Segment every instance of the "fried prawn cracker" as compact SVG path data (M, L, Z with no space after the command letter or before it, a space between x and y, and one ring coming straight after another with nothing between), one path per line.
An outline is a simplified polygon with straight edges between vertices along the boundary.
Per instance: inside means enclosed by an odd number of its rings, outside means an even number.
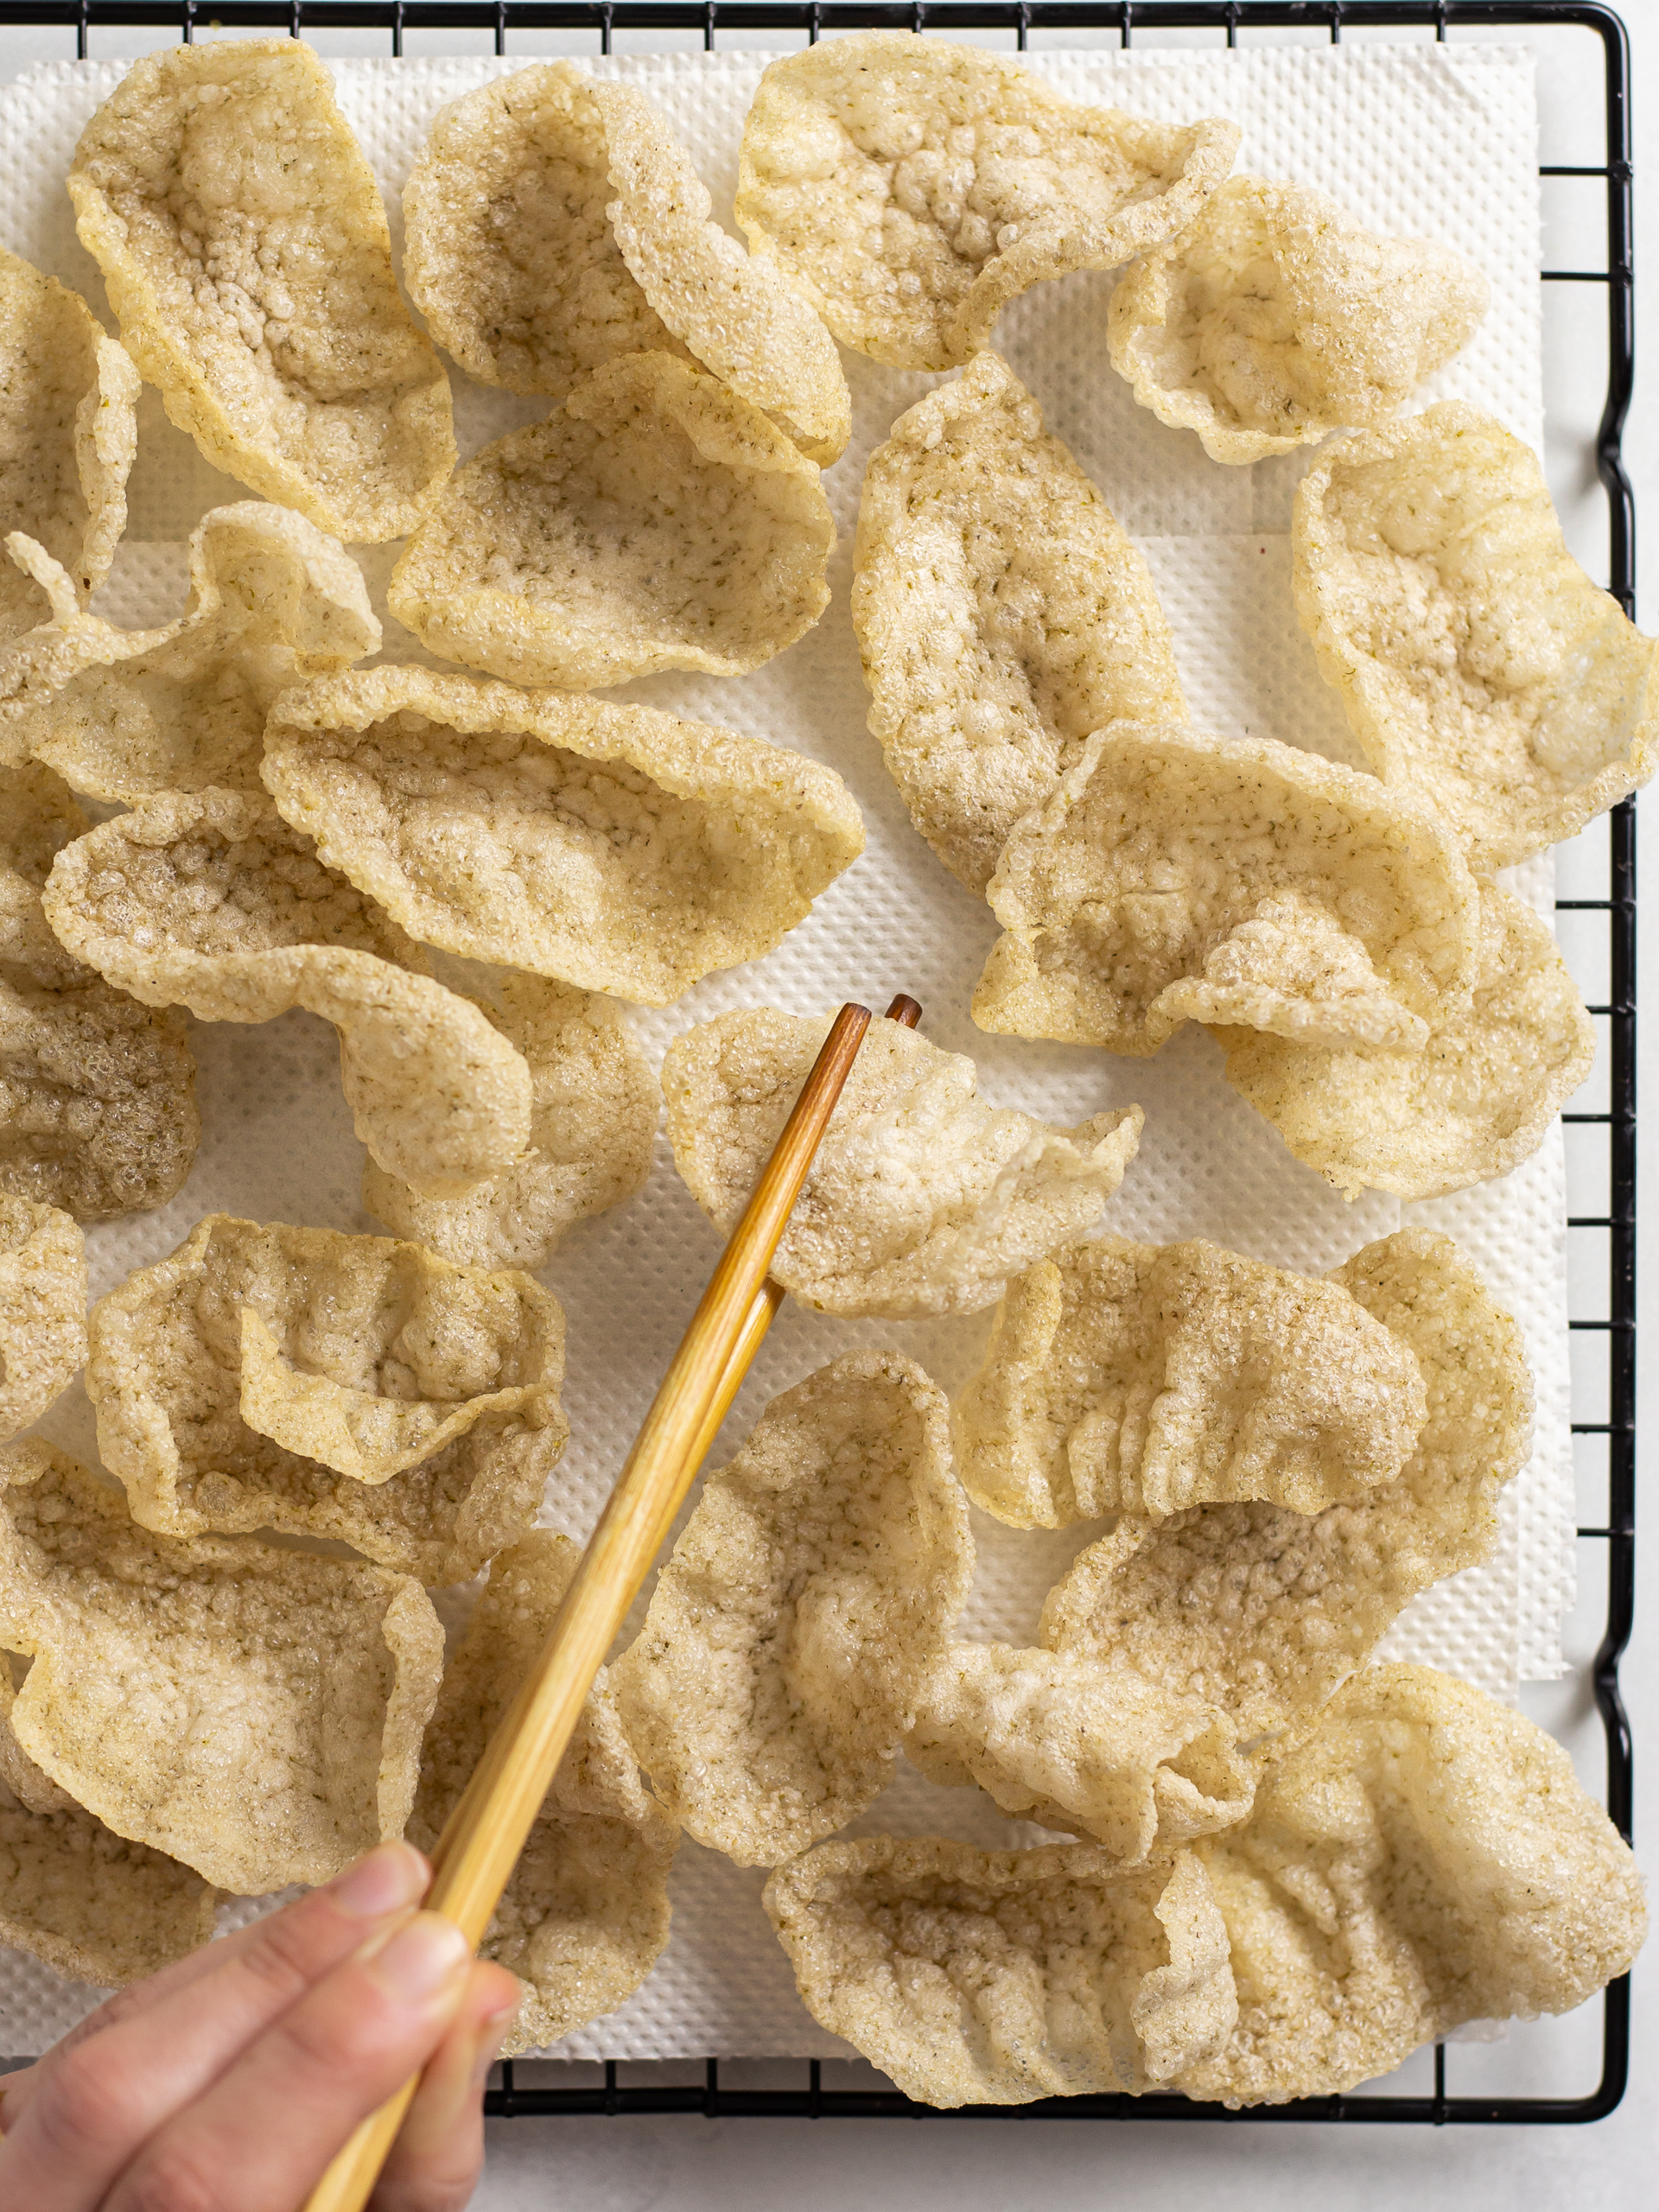
M31 1425L56 1399L86 1359L86 1263L84 1236L70 1215L54 1206L0 1192L0 1443Z
M294 39L252 39L189 45L138 59L83 131L67 180L81 242L99 264L126 345L144 376L159 386L170 419L194 437L207 459L254 490L349 542L387 540L408 532L440 488L456 459L448 379L429 340L416 327L398 293L384 207L368 164L336 106L330 74L314 50Z
M996 354L984 352L957 378L907 409L868 462L861 498L851 608L871 703L868 721L917 827L938 856L970 889L984 892L1015 822L1050 795L1091 732L1116 718L1177 722L1185 716L1171 636L1143 560L1069 451L1044 429L1041 409Z

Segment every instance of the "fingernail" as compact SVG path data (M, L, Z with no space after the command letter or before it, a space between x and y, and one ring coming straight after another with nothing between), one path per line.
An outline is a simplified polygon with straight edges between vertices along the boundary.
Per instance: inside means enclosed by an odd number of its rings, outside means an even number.
M379 1916L417 1903L429 1882L429 1872L423 1856L404 1842L393 1842L377 1847L326 1885L332 1902L346 1916L365 1919Z
M402 2004L420 2005L435 1998L471 1963L472 1953L463 1935L453 1923L435 1913L422 1913L358 1955L372 1972Z
M487 2016L481 2024L470 2087L474 2093L482 2088L495 2061L500 2046L518 2012L518 2003L514 2002Z

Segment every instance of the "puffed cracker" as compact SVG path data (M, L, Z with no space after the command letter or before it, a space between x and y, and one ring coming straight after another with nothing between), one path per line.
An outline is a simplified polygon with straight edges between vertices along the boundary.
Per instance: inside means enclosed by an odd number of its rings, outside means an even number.
M1236 125L1217 118L1173 127L1068 101L1013 60L976 48L891 32L868 32L811 46L769 64L743 132L735 213L755 254L775 261L846 346L899 367L942 369L960 364L987 345L1001 308L1035 283L1084 268L1112 269L1186 230L1231 163L1240 139Z
M194 794L157 793L81 837L58 855L45 893L48 917L64 945L148 1005L184 1004L201 1020L263 1022L299 1005L332 1022L340 1034L342 1081L358 1134L377 1161L429 1196L457 1197L519 1157L529 1138L531 1080L523 1058L475 1006L419 971L420 952L389 918L318 859L309 841L289 828L264 795L209 789Z
M370 168L336 105L330 73L309 47L286 38L213 41L151 54L137 60L83 131L67 180L81 242L98 262L126 346L143 375L159 387L170 419L194 437L207 459L253 490L349 542L391 540L410 531L440 489L456 460L448 378L429 340L415 325L398 292L385 211Z
M117 1493L55 1448L25 1441L0 1452L0 1643L34 1660L11 1713L12 1727L25 1754L116 1834L180 1859L216 1886L246 1896L327 1878L377 1841L401 1834L413 1799L421 1738L438 1688L443 1634L420 1585L380 1567L239 1540L177 1541L140 1529Z
M988 955L971 1001L974 1020L988 1032L1104 1046L1119 1053L1151 1054L1186 1020L1261 1029L1311 1045L1360 1040L1397 1053L1419 1048L1434 1020L1468 1000L1478 918L1476 888L1454 842L1423 810L1363 774L1272 740L1214 738L1182 727L1121 723L1091 736L1048 801L1023 817L1006 844L988 894L1005 931Z
M1529 906L1493 883L1478 885L1481 931L1470 1006L1433 1026L1427 1044L1415 1055L1317 1048L1248 1030L1221 1028L1227 1081L1276 1128L1291 1152L1351 1199L1365 1188L1385 1189L1409 1200L1433 1198L1504 1175L1538 1149L1564 1100L1586 1079L1594 1058L1595 1035L1588 1014L1548 925Z
M755 670L813 626L830 601L825 571L836 531L817 469L760 410L689 363L658 352L620 358L594 372L542 422L495 441L459 470L397 562L387 592L390 611L435 653L518 683L589 690L673 668L730 676Z
M1043 1262L1008 1285L982 1367L955 1402L954 1425L961 1479L975 1503L1014 1527L1052 1527L1119 1512L1158 1518L1201 1503L1261 1499L1306 1514L1357 1499L1398 1476L1421 1429L1427 1402L1414 1353L1338 1284L1292 1274L1198 1240L1154 1247L1108 1236Z
M1647 1931L1642 1879L1628 1847L1576 1778L1567 1752L1535 1724L1476 1689L1427 1668L1395 1665L1364 1669L1338 1694L1312 1738L1266 1777L1249 1825L1199 1847L1226 1927L1238 1996L1237 2024L1223 2047L1184 2067L1172 2085L1191 2095L1239 2106L1338 2093L1393 2070L1411 2051L1469 2021L1569 2012L1628 1968Z
M571 1226L633 1195L648 1178L661 1099L648 1064L622 1012L610 1001L539 977L500 973L468 988L467 994L525 1059L532 1082L531 1131L526 1150L518 1160L459 1199L426 1199L371 1160L365 1163L362 1203L395 1234L418 1240L448 1260L474 1266L536 1270L545 1265Z
M505 2056L552 2044L621 2003L643 1980L668 1941L671 1915L666 1884L678 1831L646 1791L617 1715L606 1668L601 1668L578 1719L574 1735L491 1921L480 1953L518 1974L523 1991L518 2012L502 2047ZM429 1853L481 1758L493 1731L539 1655L582 1554L563 1535L535 1529L494 1560L455 1654L447 1667L423 1750L421 1779L407 1836Z
M1376 235L1319 191L1242 175L1227 179L1206 200L1194 227L1135 263L1112 295L1109 327L1111 364L1133 386L1137 401L1172 428L1194 429L1211 460L1241 465L1322 439L1336 429L1371 427L1395 415L1416 387L1469 342L1490 305L1490 288L1481 272L1450 249L1425 238Z
M0 248L0 539L22 531L68 573L78 604L84 604L106 577L126 519L125 485L136 452L138 373L124 348L108 338L79 296ZM30 577L0 565L0 648L49 616L50 609Z
M874 1021L866 1035L773 1259L772 1275L804 1305L842 1315L973 1313L1001 1297L1008 1277L1085 1236L1099 1220L1137 1147L1143 1116L1138 1106L1102 1113L1066 1131L979 1100L973 1061L943 1051L895 1022ZM829 1022L762 1007L725 1014L686 1033L670 1047L662 1066L668 1131L677 1169L700 1205L723 1231L735 1225L826 1036Z
M1102 1667L1090 1657L993 1643L957 1643L932 1672L905 1751L927 1778L944 1786L979 1785L1008 1815L1100 1842L1123 1865L1142 1865L1152 1853L1233 1826L1249 1813L1255 1785L1251 1769L1236 1753L1236 1731L1226 1716L1185 1696L1169 1693L1125 1668Z
M150 631L127 632L78 608L71 577L31 541L13 537L7 547L48 594L54 613L0 661L0 753L41 758L77 788L101 799L130 800L167 790L257 786L265 717L278 691L302 677L334 671L380 647L381 634L358 566L337 543L296 512L251 500L209 512L189 538L190 597L183 614Z
M210 1215L170 1256L136 1272L92 1307L86 1388L96 1410L100 1452L143 1527L178 1537L262 1530L345 1541L371 1559L435 1586L465 1580L531 1523L569 1432L558 1401L563 1366L563 1314L556 1299L524 1274L456 1267L416 1243Z
M851 397L833 338L812 308L770 259L748 253L713 219L710 195L660 111L635 87L598 81L591 92L607 134L609 180L617 194L607 211L623 257L652 308L695 358L772 423L812 461L828 466L845 451L851 430Z
M1343 441L1311 471L1298 491L1292 538L1297 613L1370 765L1382 780L1433 807L1465 843L1472 866L1484 875L1571 836L1651 777L1659 757L1659 666L1655 647L1569 556L1537 456L1494 418L1461 403L1443 403L1391 429Z
M938 856L971 890L984 892L1014 823L1049 796L1092 731L1117 718L1177 722L1186 715L1170 633L1144 561L1065 447L1044 430L1041 409L997 355L988 353L901 415L868 465L860 504L851 610L871 700L869 723L917 827Z
M607 131L591 76L569 61L534 65L480 86L441 110L404 189L405 282L435 339L473 378L524 394L562 394L580 378L620 354L676 348L676 340L648 302L624 259L609 220Z
M1197 1506L1158 1522L1127 1516L1084 1553L1045 1601L1041 1637L1049 1648L1131 1669L1167 1690L1221 1709L1236 1722L1243 1748L1265 1758L1305 1726L1346 1674L1364 1660L1409 1599L1433 1583L1489 1556L1497 1536L1497 1494L1524 1462L1530 1447L1534 1392L1518 1328L1448 1237L1409 1229L1365 1247L1332 1277L1414 1353L1427 1394L1427 1414L1401 1477L1357 1502L1336 1503L1311 1516L1264 1502Z
M267 733L264 779L287 822L415 938L467 958L515 966L650 1004L668 1004L708 973L769 952L810 910L812 899L863 850L862 823L850 793L834 771L779 747L643 706L582 699L413 667L382 667L296 689L276 702Z
M919 1367L893 1354L848 1353L772 1402L734 1462L709 1478L658 1581L643 1627L612 1671L621 1721L658 1797L692 1837L747 1866L778 1864L864 1811L890 1779L896 1755L973 1575L966 1502L951 1471L947 1403Z
M84 1236L71 1216L54 1206L0 1192L0 1443L20 1433L48 1409L85 1363L86 1353L86 1268Z
M918 2101L946 2109L968 2103L1018 2104L1052 2095L1142 2091L1165 2083L1226 2044L1238 2012L1225 1928L1203 1866L1190 1851L1127 1872L1097 1845L1052 1846L1026 1852L986 1853L949 1839L878 1837L821 1845L772 1874L764 1900L809 2011Z
M109 1988L143 1979L195 1949L213 1935L219 1894L194 1872L155 1851L117 1835L48 1780L18 1747L10 1725L16 1662L0 1652L0 1943L26 1951L64 1977Z
M0 1191L93 1221L160 1205L175 1194L189 1171L200 1133L194 1090L194 1066L180 1013L150 1011L71 957L47 924L41 894L57 852L91 826L57 775L33 762L0 772Z

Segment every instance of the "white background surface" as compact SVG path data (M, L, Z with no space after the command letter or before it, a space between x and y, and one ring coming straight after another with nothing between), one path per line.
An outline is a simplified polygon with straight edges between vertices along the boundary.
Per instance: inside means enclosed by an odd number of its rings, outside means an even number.
M1655 2202L1659 2145L1659 1968L1645 1961L1636 1970L1632 2088L1618 2113L1591 2129L1497 2130L995 2121L522 2120L492 2125L489 2164L474 2212L713 2212L788 2204L802 2212L893 2205L912 2212L1082 2212L1082 2207L1198 2203L1214 2212L1417 2206L1473 2212L1524 2204L1633 2212ZM1575 550L1592 573L1605 574L1605 518L1587 441L1599 406L1605 321L1600 289L1586 287L1553 322L1547 359L1550 477ZM1539 31L1545 161L1591 163L1600 155L1599 44L1580 32ZM1636 1635L1623 1674L1637 1743L1637 1850L1659 1825L1659 1792L1651 1783L1659 1735L1659 1568L1650 1535ZM1625 447L1650 548L1659 519L1659 263L1638 252L1638 384ZM1638 241L1656 235L1659 165L1644 175L1640 157L1659 126L1659 0L1626 0L1634 51ZM1497 2089L1581 2094L1590 2077L1557 2080L1559 2042L1530 2054L1525 2037L1506 2049L1452 2053L1451 2088L1473 2088L1476 2067ZM1553 266L1599 266L1602 250L1597 185L1546 186L1546 259ZM1597 1773L1586 1692L1572 1684L1528 1693L1527 1708L1589 1754L1586 1779ZM1659 806L1650 794L1643 810L1643 970L1659 968ZM1644 1342L1659 1343L1655 1263L1659 1224L1652 1150L1641 1214L1649 1265L1642 1308ZM8 29L0 35L3 73L73 51L60 33ZM1642 1065L1644 1137L1659 1144L1659 1015L1649 1014ZM1586 1545L1580 1626L1569 1649L1587 1658L1599 1634L1600 1580ZM172 39L143 33L94 35L96 56L134 54ZM1639 1413L1646 1434L1641 1473L1654 1483L1659 1390L1647 1389ZM1650 633L1659 624L1659 553L1647 559L1638 617ZM384 53L383 35L364 32L318 41L328 51ZM409 35L406 51L478 51L474 40ZM545 36L514 41L528 54L558 50Z

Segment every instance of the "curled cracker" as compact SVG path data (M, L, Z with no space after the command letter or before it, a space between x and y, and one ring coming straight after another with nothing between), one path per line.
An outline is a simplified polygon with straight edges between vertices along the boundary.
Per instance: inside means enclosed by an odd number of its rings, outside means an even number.
M601 1668L579 1716L573 1737L492 1919L480 1952L518 1974L524 1987L519 2010L504 2047L506 2056L552 2044L621 2003L644 1979L668 1941L671 1913L666 1883L678 1832L645 1789L616 1713L606 1668ZM579 1548L562 1535L535 1529L495 1559L454 1656L447 1666L423 1750L421 1779L407 1835L429 1853L505 1712L541 1650L580 1556Z
M1299 487L1292 541L1297 613L1373 770L1434 809L1467 845L1471 866L1483 875L1568 837L1651 777L1659 752L1659 668L1654 646L1569 556L1537 456L1492 417L1461 403L1443 403L1391 429L1341 442Z
M1185 1020L1260 1029L1308 1045L1360 1041L1395 1052L1416 1051L1438 1020L1467 1000L1478 917L1475 886L1452 841L1424 810L1364 775L1270 740L1218 740L1181 727L1121 724L1094 734L1048 801L1020 821L1005 848L988 895L1005 932L990 951L971 1003L979 1027L1000 1033L1102 1045L1119 1053L1150 1054Z
M1009 1276L1086 1236L1097 1223L1135 1154L1143 1117L1135 1106L1096 1115L1071 1130L1059 1130L1012 1109L993 1109L978 1098L973 1061L946 1052L896 1023L876 1021L868 1033L773 1259L772 1277L804 1304L842 1315L972 1313L997 1300ZM663 1084L676 1166L701 1206L723 1230L735 1224L827 1032L828 1022L761 1008L723 1014L677 1039L664 1059Z
M696 368L661 352L620 358L591 374L543 422L495 441L459 470L397 562L387 592L390 609L435 653L518 683L588 690L672 668L732 676L756 669L814 626L830 601L825 571L836 531L817 470L757 409Z
M1589 1075L1596 1045L1591 1020L1547 923L1512 894L1492 883L1478 885L1480 929L1469 1007L1433 1025L1427 1044L1415 1055L1317 1048L1250 1031L1222 1029L1227 1081L1277 1129L1292 1153L1351 1198L1364 1188L1385 1189L1409 1200L1433 1198L1506 1174L1538 1149L1563 1102Z
M1190 1851L1127 1872L1097 1845L1058 1846L1017 1853L985 1853L948 1839L878 1837L821 1845L772 1875L764 1900L808 2009L918 2101L946 2108L970 2103L1017 2104L1051 2095L1146 2090L1195 2065L1225 2043L1238 2013L1225 1929L1204 1868Z
M435 338L474 378L523 394L561 394L580 378L620 354L674 348L675 340L648 302L622 257L608 218L607 138L592 77L569 62L550 60L480 86L441 111L404 189L405 280Z
M1353 1502L1399 1475L1421 1430L1427 1403L1414 1353L1338 1284L1294 1274L1198 1240L1155 1247L1106 1236L1044 1262L1008 1285L984 1364L955 1403L955 1433L963 1483L976 1503L1012 1525L1053 1527L1119 1512L1159 1518L1198 1504L1260 1499L1308 1515L1339 1501Z
M905 1744L908 1758L929 1779L949 1787L976 1783L1008 1815L1096 1840L1124 1866L1143 1864L1152 1853L1234 1825L1250 1809L1254 1783L1249 1764L1236 1754L1235 1729L1226 1717L1190 1698L1169 1693L1125 1669L1102 1668L1090 1658L996 1643L958 1643L931 1675L918 1718Z
M0 539L22 531L67 571L77 605L83 605L107 576L126 518L125 486L136 452L138 374L124 349L109 339L79 296L11 253L0 250ZM0 648L46 619L51 611L35 584L24 574L0 567Z
M1427 1414L1401 1476L1361 1499L1307 1516L1263 1502L1198 1506L1156 1522L1128 1516L1081 1554L1044 1605L1042 1637L1048 1648L1130 1669L1170 1692L1200 1700L1232 1718L1245 1749L1262 1756L1305 1727L1347 1673L1363 1661L1409 1599L1431 1584L1488 1556L1497 1538L1497 1494L1524 1462L1529 1449L1534 1394L1518 1330L1449 1238L1413 1229L1368 1245L1332 1277L1414 1354L1427 1394Z
M1217 118L1175 128L1068 101L1013 60L975 48L887 32L870 32L813 45L768 65L742 137L736 214L755 254L774 260L845 345L895 366L939 370L960 364L987 345L1000 309L1036 282L1085 268L1110 269L1185 231L1230 165L1239 142L1236 126Z
M370 1160L364 1170L363 1204L397 1235L418 1240L447 1259L476 1267L536 1269L544 1266L571 1226L633 1195L648 1179L660 1103L658 1084L621 1010L607 1001L538 977L504 973L467 993L525 1059L532 1085L530 1137L522 1156L458 1199L427 1199Z
M1190 2095L1239 2106L1338 2093L1392 2070L1413 2050L1468 2021L1569 2012L1628 1967L1647 1932L1641 1878L1628 1847L1576 1778L1567 1752L1536 1725L1478 1691L1427 1668L1397 1665L1366 1669L1338 1693L1311 1738L1266 1777L1249 1824L1201 1847L1225 1924L1239 1998L1237 2024L1223 2046L1183 2069L1173 2084Z
M91 826L57 775L33 762L0 773L0 1191L90 1221L158 1206L174 1195L189 1171L200 1131L194 1093L194 1069L181 1014L150 1011L70 955L48 925L41 896L56 854Z
M670 1002L706 974L770 951L863 848L862 823L849 791L834 772L763 741L637 705L592 701L396 666L322 682L284 695L268 728L265 779L287 821L414 937L464 957L512 965L654 1005Z
M340 1034L342 1080L358 1133L375 1160L429 1196L456 1197L521 1155L529 1135L531 1081L523 1058L473 1004L417 971L418 951L381 911L317 859L309 842L289 828L264 794L209 789L195 794L158 793L81 837L58 855L45 893L48 915L64 945L147 1005L184 1004L200 1019L258 1023L299 1005L332 1022Z
M117 1494L56 1449L24 1442L0 1453L0 1642L35 1662L10 1712L17 1743L37 1766L114 1832L182 1861L215 1885L245 1896L327 1878L376 1841L401 1834L413 1798L421 1736L437 1689L443 1637L431 1604L417 1584L374 1566L222 1538L182 1542L140 1529Z
M643 1627L612 1672L621 1720L658 1797L692 1836L744 1865L775 1865L865 1810L882 1789L974 1570L966 1504L951 1473L946 1402L918 1366L890 1354L849 1353L772 1402L734 1461L706 1481L698 1503L659 1576Z
M10 1729L16 1662L0 1653L0 1942L26 1951L63 1976L102 1986L119 1986L148 1977L206 1942L213 1932L218 1893L188 1867L114 1834L49 1781L21 1751Z
M334 102L331 75L312 50L296 40L268 38L189 45L137 60L83 132L67 181L80 240L98 262L126 346L145 377L159 386L170 419L194 437L207 460L255 491L349 542L385 541L409 531L441 487L456 459L448 379L430 341L414 324L398 294L384 207L369 167Z
M48 1409L83 1364L86 1355L86 1268L84 1236L71 1217L54 1206L0 1193L0 1443L20 1433Z
M944 864L974 891L984 892L1015 822L1050 795L1091 732L1116 719L1179 722L1185 713L1170 634L1143 559L1067 449L1044 429L1039 406L994 353L901 414L868 466L860 503L852 610L870 702L869 723L917 827Z
M1113 293L1109 321L1110 359L1141 403L1171 428L1194 429L1212 461L1243 465L1319 440L1338 429L1373 426L1395 416L1417 386L1469 342L1490 304L1490 288L1478 270L1448 248L1422 238L1370 232L1324 194L1299 185L1234 175L1210 194L1193 228L1135 262Z
M258 1530L342 1540L378 1562L437 1586L464 1580L531 1524L569 1432L558 1401L563 1366L563 1316L556 1300L525 1275L453 1266L414 1243L211 1215L169 1257L136 1272L92 1308L86 1388L97 1412L100 1451L142 1526L180 1538Z
M658 109L631 86L595 82L591 95L605 126L610 181L617 195L607 211L621 254L649 302L674 336L725 385L767 416L811 461L824 466L841 457L851 434L850 395L832 337L817 314L770 259L748 253L713 220L711 198Z
M52 599L53 620L32 631L0 668L0 747L20 758L31 752L80 790L103 799L130 800L166 790L257 786L265 717L279 690L302 677L340 669L380 647L381 632L356 563L331 539L297 513L251 500L212 511L196 525L189 542L190 601L177 620L150 631L126 632L77 607L70 578L29 541L9 540L14 560L28 567Z

